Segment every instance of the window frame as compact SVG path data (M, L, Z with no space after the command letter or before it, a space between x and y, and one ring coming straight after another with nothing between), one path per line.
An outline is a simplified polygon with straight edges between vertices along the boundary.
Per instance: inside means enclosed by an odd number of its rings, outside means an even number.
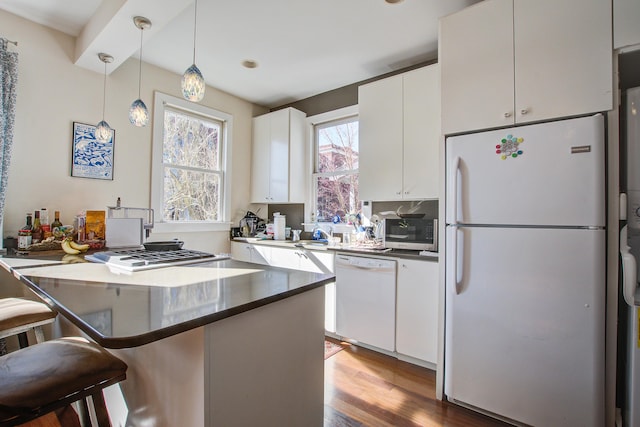
M358 105L353 105L308 117L307 121L309 125L310 156L309 163L311 178L309 186L309 195L307 199L307 205L310 209L306 209L305 221L314 223L317 219L315 217L317 210L317 177L322 176L328 176L334 174L322 173L316 172L318 164L318 148L316 138L316 126L325 124L329 122L337 122L355 117L359 120L359 112ZM331 221L323 221L318 224L331 223ZM344 172L345 175L353 172Z
M154 232L192 232L215 231L228 231L231 225L230 220L230 199L231 153L233 121L232 115L209 107L156 91L154 95L153 129L152 134L151 196L151 206L154 210ZM219 221L165 221L162 217L164 198L163 152L164 138L164 125L165 109L182 112L203 118L211 118L222 123L222 127L219 138L220 162L220 172L222 193L220 199L222 205L220 209L221 217Z

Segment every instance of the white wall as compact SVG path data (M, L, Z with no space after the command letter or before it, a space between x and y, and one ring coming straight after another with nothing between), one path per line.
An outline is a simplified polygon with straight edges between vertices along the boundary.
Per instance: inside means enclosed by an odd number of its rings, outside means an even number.
M102 119L103 75L73 65L75 38L0 10L0 36L19 42L17 47L9 46L19 54L18 94L12 162L10 169L3 228L5 237L15 236L25 220L26 213L45 206L51 213L59 209L63 224L71 224L74 216L83 209L104 210L121 197L123 207L150 207L151 123L141 129L128 123L128 107L138 94L138 60L130 59L107 77L106 121L115 129L113 181L70 177L72 134L73 121L94 124ZM202 104L232 114L234 121L232 154L231 203L232 222L237 223L247 209L250 179L251 118L269 110L208 86ZM152 113L154 90L180 97L180 76L143 62L142 98ZM163 235L152 233L152 240L177 237L184 240L187 248L228 253L228 232Z

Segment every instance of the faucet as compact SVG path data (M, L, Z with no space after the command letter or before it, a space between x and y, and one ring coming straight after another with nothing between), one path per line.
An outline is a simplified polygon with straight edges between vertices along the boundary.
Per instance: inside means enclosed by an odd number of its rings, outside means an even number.
M317 225L313 228L312 235L314 240L318 240L324 237L325 239L329 240L330 236L331 238L333 234L333 227L329 226L329 233L328 233L322 228L318 225Z

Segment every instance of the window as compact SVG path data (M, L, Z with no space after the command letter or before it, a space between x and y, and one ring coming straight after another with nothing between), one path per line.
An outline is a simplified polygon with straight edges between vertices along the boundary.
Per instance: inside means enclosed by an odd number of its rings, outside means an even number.
M361 208L358 193L358 144L359 124L357 114L353 108L339 110L332 115L323 115L326 120L314 124L314 142L315 162L313 178L316 221L321 222L332 222L336 216L343 222L348 222L349 216L360 213ZM319 116L311 119L318 120Z
M154 209L156 225L171 224L177 229L186 231L184 225L195 226L198 231L209 225L208 229L213 230L212 224L220 224L228 217L226 200L227 196L225 174L226 157L231 121L230 115L168 95L155 93L152 178L152 205Z

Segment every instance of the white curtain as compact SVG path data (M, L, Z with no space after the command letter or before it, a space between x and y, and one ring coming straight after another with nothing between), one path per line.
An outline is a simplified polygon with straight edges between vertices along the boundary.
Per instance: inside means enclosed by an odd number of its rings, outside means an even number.
M10 42L6 39L0 37L0 248L2 247L3 225L3 219L6 189L13 142L15 111L17 94L16 90L18 75L18 53L8 51L7 47Z

